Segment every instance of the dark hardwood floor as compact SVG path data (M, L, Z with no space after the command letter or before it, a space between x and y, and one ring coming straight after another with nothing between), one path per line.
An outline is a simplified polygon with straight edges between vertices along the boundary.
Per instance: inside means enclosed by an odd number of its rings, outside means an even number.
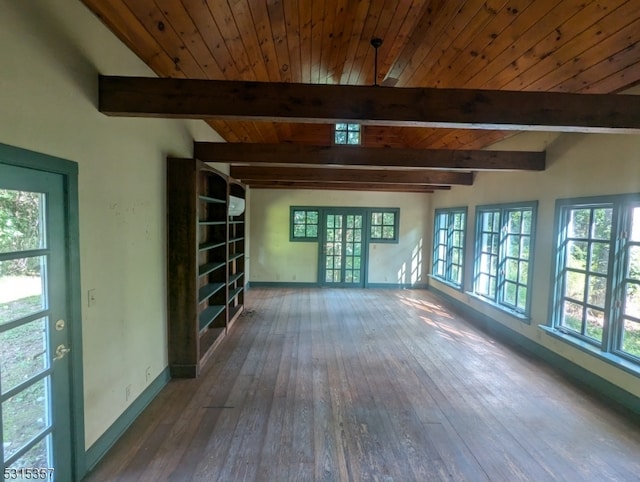
M502 345L449 311L430 292L401 290L279 289L252 289L246 295L247 310L215 353L199 380L172 380L86 480L93 481L305 481L436 481L440 480L501 481L640 481L640 425L571 383L541 361Z

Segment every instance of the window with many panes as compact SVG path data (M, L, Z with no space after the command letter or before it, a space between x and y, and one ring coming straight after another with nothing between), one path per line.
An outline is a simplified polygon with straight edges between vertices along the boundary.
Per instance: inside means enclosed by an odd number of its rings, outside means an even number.
M435 211L433 264L432 275L437 278L458 287L462 287L463 279L463 269L464 247L467 208L455 208L453 209L439 209Z
M398 241L398 219L399 209L393 209L375 210L375 209L371 211L370 224L370 240L374 242L394 242Z
M291 233L290 237L291 241L317 241L318 237L319 215L319 209L309 209L305 208L291 207Z
M361 142L361 128L360 124L344 123L336 123L334 131L334 143L344 145L359 145Z
M481 206L476 209L476 238L474 288L474 293L508 310L524 315L529 314L531 275L532 275L531 262L537 203L491 206Z
M581 201L561 201L557 202L558 248L554 291L553 320L554 327L560 331L595 346L603 352L610 352L640 364L640 195L588 199Z

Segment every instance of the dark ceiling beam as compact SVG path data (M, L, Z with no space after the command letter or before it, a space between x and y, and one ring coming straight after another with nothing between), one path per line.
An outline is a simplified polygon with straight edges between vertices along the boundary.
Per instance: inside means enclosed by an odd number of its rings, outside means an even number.
M640 133L640 96L615 94L580 94L553 92L499 91L468 89L399 88L374 86L324 85L188 79L99 76L99 110L107 115L240 120L284 122L325 123L348 121L365 124L420 127L581 132L613 132Z
M382 170L331 168L256 167L232 166L230 170L230 176L246 183L253 181L289 181L371 183L409 184L422 185L426 184L445 185L473 185L473 174L464 172L452 172L421 170Z
M260 181L250 180L246 184L252 188L261 189L306 189L329 190L377 191L390 192L432 193L436 190L450 190L451 186L433 185L399 184L377 183L359 183L337 182L279 181Z
M541 171L545 169L545 152L465 150L391 148L376 148L357 146L320 146L284 143L280 144L194 142L194 156L205 162L241 163L247 165L280 164L393 167L472 170L476 171L489 170L518 170Z
M250 180L246 184L254 186L270 185L288 188L294 188L303 185L311 185L324 184L328 186L343 187L355 187L368 186L385 189L385 188L392 189L400 187L416 187L431 190L451 190L451 186L447 185L419 184L398 184L388 183L342 182L336 182L324 181L320 182L310 181L276 181Z

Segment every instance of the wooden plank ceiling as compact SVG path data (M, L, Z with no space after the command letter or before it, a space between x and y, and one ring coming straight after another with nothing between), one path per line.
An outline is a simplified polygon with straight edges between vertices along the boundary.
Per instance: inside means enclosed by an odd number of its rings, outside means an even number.
M379 0L170 0L82 0L131 49L160 77L219 80L354 85L381 85L400 88L423 87L578 93L617 93L640 82L640 1L636 0L401 0L394 2ZM363 127L362 144L367 148L478 150L509 135L514 131L367 125ZM331 124L209 119L209 124L230 143L293 144L331 146L333 133ZM284 168L261 165L233 168L237 172L262 172L255 186L308 188L315 180L284 177ZM368 189L369 182L379 182L380 190L404 190L401 181L408 174L399 174L393 180L377 171L369 178L362 169L361 186ZM377 79L374 79L375 51L370 42L376 37L384 40L378 51ZM326 173L317 182L320 187L332 186L331 176ZM342 187L359 185L338 172ZM315 165L314 169L339 172L339 168ZM411 183L411 190L422 184L422 190L428 190L426 182Z

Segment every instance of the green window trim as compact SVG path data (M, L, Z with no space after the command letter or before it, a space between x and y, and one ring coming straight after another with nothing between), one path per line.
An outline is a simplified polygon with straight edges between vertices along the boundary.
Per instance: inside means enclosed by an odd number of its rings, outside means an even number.
M334 127L334 144L339 145L360 145L361 143L362 125L355 123L336 123Z
M306 207L290 206L290 241L295 242L317 242L319 238L320 209L316 207Z
M368 243L399 243L399 230L400 208L390 207L379 208L359 207L354 209L363 210L365 222L363 236L367 236ZM320 238L321 220L326 210L335 208L322 206L290 206L290 242L317 242ZM352 209L346 207L340 209Z
M528 202L480 206L476 207L476 235L475 242L473 292L478 298L514 315L527 321L530 313L533 276L533 249L535 242L535 232L538 201Z
M465 235L467 219L467 207L457 208L436 209L434 219L433 251L432 266L432 276L437 279L458 289L462 289L464 282L464 265Z
M369 234L369 240L373 243L399 243L399 208L370 208L369 225L370 225Z
M555 242L557 250L553 266L554 282L551 290L552 302L550 308L551 329L560 334L569 342L575 344L587 344L602 355L640 366L640 194L620 195L560 200L556 201Z

